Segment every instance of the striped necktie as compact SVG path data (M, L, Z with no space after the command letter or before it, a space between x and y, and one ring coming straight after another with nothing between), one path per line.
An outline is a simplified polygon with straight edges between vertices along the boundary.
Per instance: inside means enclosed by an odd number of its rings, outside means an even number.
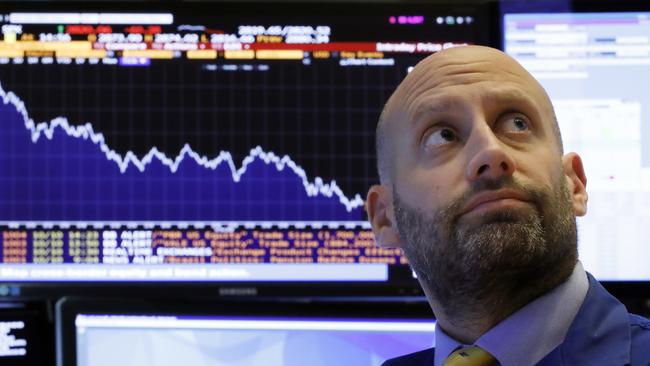
M477 346L473 346L468 348L460 349L454 352L444 361L443 366L498 366L499 364L497 360L488 352Z

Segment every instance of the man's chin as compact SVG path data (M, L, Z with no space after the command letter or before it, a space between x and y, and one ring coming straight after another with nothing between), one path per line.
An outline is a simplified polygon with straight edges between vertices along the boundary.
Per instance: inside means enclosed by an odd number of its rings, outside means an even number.
M481 218L479 222L465 227L458 231L457 242L466 251L465 255L469 258L474 258L477 263L472 264L478 267L494 268L504 265L509 268L530 265L530 261L545 253L542 231L539 220L534 217L522 217L517 213L492 213Z

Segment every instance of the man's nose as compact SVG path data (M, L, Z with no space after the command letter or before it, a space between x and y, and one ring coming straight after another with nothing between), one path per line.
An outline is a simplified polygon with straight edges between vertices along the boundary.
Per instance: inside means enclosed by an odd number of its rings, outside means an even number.
M470 138L466 146L467 150L470 154L470 158L466 173L467 179L471 181L482 179L488 179L492 180L497 179L503 176L511 176L516 169L515 163L504 145L494 134L492 130L487 126L480 131L476 131Z

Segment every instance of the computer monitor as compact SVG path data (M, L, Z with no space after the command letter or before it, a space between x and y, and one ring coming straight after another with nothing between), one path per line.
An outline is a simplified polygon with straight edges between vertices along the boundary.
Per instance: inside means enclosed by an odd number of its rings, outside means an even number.
M112 365L131 366L157 366L187 364L198 366L227 366L263 365L274 366L301 365L379 365L386 359L432 347L435 322L426 314L431 311L423 304L412 305L394 304L392 308L377 304L366 304L271 303L221 304L210 306L194 304L188 313L187 306L177 307L168 303L163 308L156 304L134 303L127 301L77 300L63 300L57 307L57 325L59 329L57 352L57 366L107 366Z
M589 2L576 2L571 12L549 13L505 13L503 20L504 50L516 59L535 76L546 89L553 103L563 139L565 151L577 151L582 157L587 178L587 191L589 195L587 215L578 219L580 260L598 280L612 282L650 282L650 246L647 241L650 236L650 129L650 97L647 88L650 77L650 6L644 5L645 11L624 11L626 2L610 2L608 12L600 2L591 5L599 11L589 10ZM648 289L636 296L650 296Z
M366 293L420 293L401 251L376 248L364 209L365 192L375 182L374 128L385 100L412 66L432 52L462 44L490 43L489 14L484 5L337 3L158 4L146 3L1 3L0 8L0 167L0 280L20 285L23 294L69 288L92 290L128 283L140 293L161 283L187 288L187 283L249 285L259 294L263 287L294 284L292 292L339 293L353 284Z
M54 357L54 347L53 336L54 326L53 319L48 317L48 313L45 304L36 302L6 302L0 302L0 365L7 366L17 366L50 365Z

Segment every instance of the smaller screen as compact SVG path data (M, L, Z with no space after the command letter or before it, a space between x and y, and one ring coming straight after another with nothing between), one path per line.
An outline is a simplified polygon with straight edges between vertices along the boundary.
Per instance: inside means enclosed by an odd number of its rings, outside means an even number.
M0 303L0 365L11 366L51 365L51 356L48 340L52 337L48 337L47 323L42 314L33 309L29 309L13 304L6 304Z
M293 365L355 365L381 365L386 359L432 347L435 322L430 319L410 320L385 319L315 318L220 317L165 315L108 315L79 314L75 317L77 366L137 366L192 365L196 366Z

